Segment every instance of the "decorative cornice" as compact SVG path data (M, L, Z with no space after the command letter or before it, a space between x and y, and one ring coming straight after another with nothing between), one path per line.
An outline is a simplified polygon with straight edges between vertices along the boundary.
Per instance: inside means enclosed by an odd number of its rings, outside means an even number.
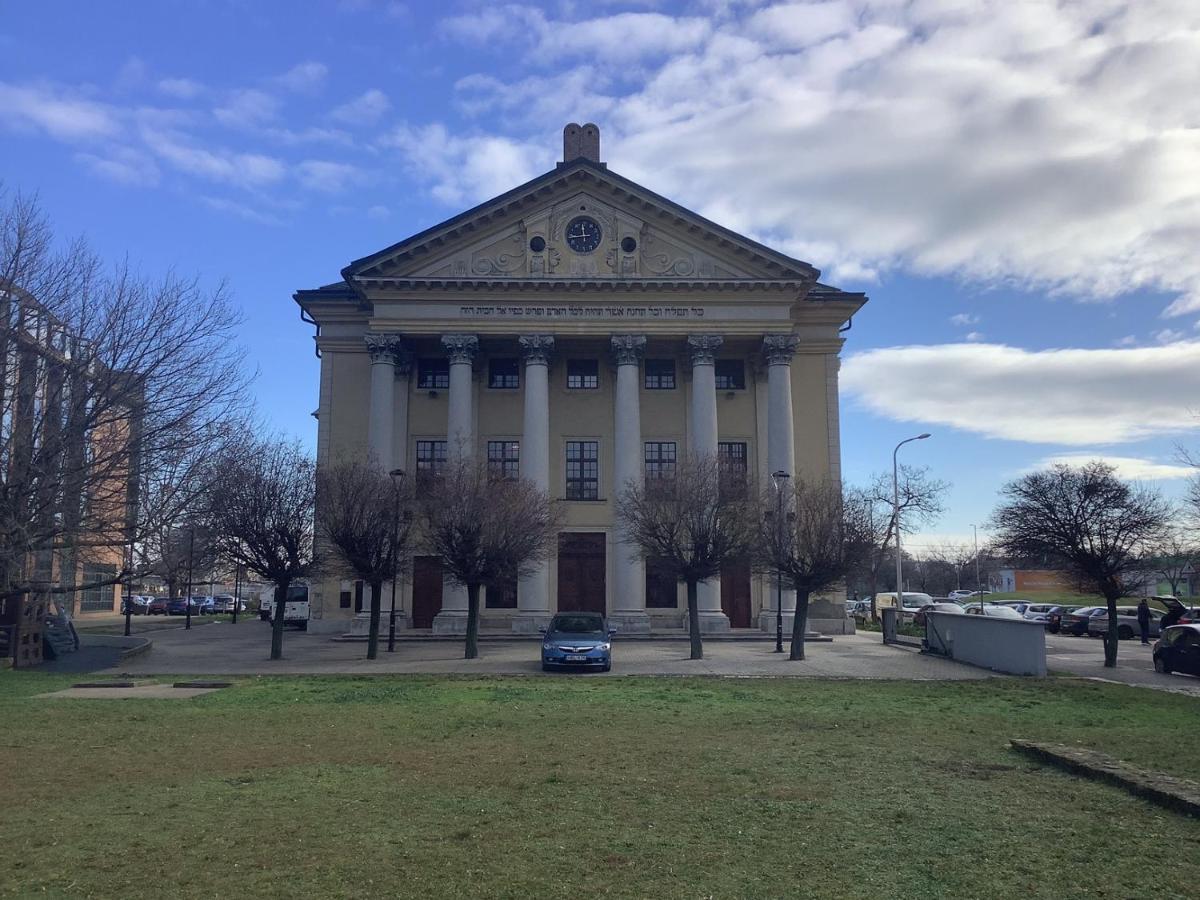
M647 338L643 335L631 335L614 335L611 339L611 347L616 366L627 365L637 365L643 354Z
M692 366L703 365L713 365L715 361L715 354L723 344L723 336L710 334L701 334L697 335L689 335L687 341L691 355Z
M603 276L580 277L490 278L416 276L360 276L355 280L365 292L382 291L515 292L539 293L550 292L637 293L648 291L679 292L714 291L736 293L780 293L792 299L802 299L809 286L806 282L794 279L730 279L667 277L659 278L623 278Z
M403 353L404 349L403 342L400 336L392 334L383 334L369 333L364 336L364 341L371 359L372 363L388 362L395 364L399 355Z
M532 364L548 365L550 356L553 351L555 342L553 336L542 334L533 334L531 335L519 335L518 342L521 348L522 355L527 365Z
M764 337L763 344L763 353L767 360L768 365L790 365L800 342L798 336L787 334L774 334Z
M441 344L446 351L451 364L464 364L471 365L478 350L478 336L467 334L446 334L441 337Z

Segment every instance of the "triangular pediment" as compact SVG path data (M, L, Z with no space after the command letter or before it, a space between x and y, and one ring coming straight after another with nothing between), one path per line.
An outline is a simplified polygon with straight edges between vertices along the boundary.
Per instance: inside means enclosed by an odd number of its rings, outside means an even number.
M380 279L647 278L815 282L819 272L806 263L790 258L720 226L608 170L602 165L579 159L391 247L351 264L342 272L348 281L367 283ZM588 240L579 240L581 230L586 231Z

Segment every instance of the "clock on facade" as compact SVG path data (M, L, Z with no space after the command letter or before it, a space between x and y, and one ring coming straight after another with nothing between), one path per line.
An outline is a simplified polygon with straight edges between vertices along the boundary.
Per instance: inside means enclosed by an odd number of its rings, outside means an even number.
M568 247L577 253L588 253L593 251L599 246L601 239L601 230L599 225L591 218L584 216L575 217L568 225L565 236Z

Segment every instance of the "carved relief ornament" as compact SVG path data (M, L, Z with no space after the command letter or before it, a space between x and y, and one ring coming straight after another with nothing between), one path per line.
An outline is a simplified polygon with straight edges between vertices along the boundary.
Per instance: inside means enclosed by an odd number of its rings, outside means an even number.
M611 338L612 354L617 365L637 365L644 351L646 340L645 335L616 335Z
M476 335L462 334L448 334L442 336L441 343L446 352L451 364L464 364L471 365L478 350L478 339Z
M550 335L519 335L518 342L521 348L522 355L527 365L534 364L548 365L550 356L554 347L554 338Z
M364 335L364 341L371 359L372 363L387 362L398 364L400 356L404 354L404 346L401 337L397 335L372 333Z
M763 342L763 352L769 365L790 365L799 343L799 338L794 335L779 335L765 335Z
M687 341L691 354L692 365L713 365L715 361L715 355L723 343L723 338L718 335L706 334L708 335L689 335Z

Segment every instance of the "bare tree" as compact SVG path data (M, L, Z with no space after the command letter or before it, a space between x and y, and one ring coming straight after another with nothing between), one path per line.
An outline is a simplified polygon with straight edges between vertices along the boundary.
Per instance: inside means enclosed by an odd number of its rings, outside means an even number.
M1118 643L1117 601L1138 585L1130 576L1137 572L1148 549L1163 539L1171 509L1158 492L1146 487L1128 485L1115 476L1114 467L1096 460L1079 467L1057 465L1010 482L1001 491L1002 503L991 516L996 542L1005 552L1018 557L1038 556L1057 559L1082 582L1107 599L1108 629L1105 640L1105 667L1116 667Z
M464 657L470 659L478 657L480 586L503 586L531 573L547 557L559 524L559 513L547 494L529 479L495 477L486 465L467 458L449 463L443 470L422 480L418 485L418 499L423 543L430 552L441 557L444 569L453 581L466 588L469 603Z
M804 639L811 596L831 587L841 580L855 561L855 556L868 551L869 543L862 538L869 534L868 509L859 502L848 502L839 483L830 481L813 481L797 478L788 493L782 526L777 518L772 496L764 496L760 502L765 513L760 519L756 561L760 570L769 573L781 572L785 584L796 591L796 604L790 648L790 660L805 659Z
M59 250L52 229L32 199L0 199L0 597L20 598L30 591L73 591L100 583L116 583L128 574L132 547L143 536L141 506L146 474L168 463L225 421L242 404L246 379L231 354L238 318L223 287L205 292L197 281L169 273L156 281L139 275L126 261L108 271L81 240ZM121 560L108 575L79 582L80 563ZM57 559L58 578L49 575L48 559Z
M860 539L869 543L872 551L860 557L861 575L871 599L871 614L874 619L878 614L875 601L881 568L889 558L888 549L895 544L895 527L898 511L902 530L906 533L912 533L937 519L942 514L944 497L949 487L949 483L932 478L927 467L899 466L899 510L894 509L892 474L877 474L866 487L852 489L853 503L856 509L860 510L863 535Z
M698 607L698 583L718 576L723 568L751 557L754 543L760 529L755 492L742 475L726 470L715 457L690 457L678 464L672 477L650 478L643 483L630 483L616 498L616 513L630 543L634 544L643 558L654 559L661 568L687 587L691 659L704 658Z
M1180 586L1187 586L1188 575L1193 571L1197 561L1200 557L1200 549L1189 536L1177 529L1172 529L1165 537L1152 547L1145 562L1145 569L1157 580L1166 580L1170 586L1172 595L1177 597L1181 595Z
M275 586L275 602L270 659L282 658L282 637L288 589L294 581L310 576L313 566L313 531L315 488L315 464L298 443L276 439L246 440L239 446L231 447L214 459L215 475L207 509L208 519L223 557L244 566Z
M377 658L383 581L397 578L402 559L407 555L413 530L412 493L388 475L373 461L346 458L319 468L317 474L316 516L318 532L330 550L329 568L343 571L370 585L370 614L367 659Z

